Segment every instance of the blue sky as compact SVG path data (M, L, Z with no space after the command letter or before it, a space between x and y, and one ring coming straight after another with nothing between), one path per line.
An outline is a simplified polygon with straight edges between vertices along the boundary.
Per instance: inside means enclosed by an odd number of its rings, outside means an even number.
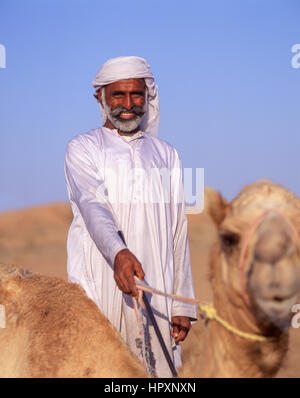
M269 178L284 185L300 196L300 70L292 67L292 46L300 41L300 2L296 0L189 0L185 1L167 0L138 1L66 0L0 0L0 43L6 47L6 69L0 69L0 174L1 182L0 211L67 199L63 170L65 145L73 136L101 125L100 111L93 97L93 88L91 82L100 66L109 58L124 55L138 55L146 58L150 64L159 88L161 109L160 137L174 145L180 154L184 167L205 168L205 183L221 191L227 199L232 199L244 185L261 178Z

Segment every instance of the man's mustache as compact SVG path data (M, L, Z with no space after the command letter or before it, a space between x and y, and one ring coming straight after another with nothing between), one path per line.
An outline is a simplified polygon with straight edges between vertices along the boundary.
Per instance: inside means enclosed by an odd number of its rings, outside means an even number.
M133 113L137 115L138 116L142 115L145 112L142 107L134 106L130 109L129 110L121 106L117 106L114 110L111 111L111 115L117 117L122 113L124 112L129 113Z

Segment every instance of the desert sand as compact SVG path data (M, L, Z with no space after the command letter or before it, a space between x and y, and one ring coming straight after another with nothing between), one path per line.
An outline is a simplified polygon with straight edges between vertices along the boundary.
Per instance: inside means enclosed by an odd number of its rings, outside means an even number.
M66 247L68 229L72 219L72 212L70 206L65 203L56 203L52 204L9 212L0 214L0 263L13 264L37 273L52 276L57 276L67 279L66 262L67 258ZM209 281L209 254L211 246L217 237L216 229L210 218L205 214L188 215L189 229L189 243L191 255L191 260L196 296L199 300L210 301L212 297ZM300 329L292 329L289 350L288 354L283 367L278 374L278 377L300 377ZM197 342L201 335L204 325L201 318L193 327L186 341L182 344L184 360L189 351Z

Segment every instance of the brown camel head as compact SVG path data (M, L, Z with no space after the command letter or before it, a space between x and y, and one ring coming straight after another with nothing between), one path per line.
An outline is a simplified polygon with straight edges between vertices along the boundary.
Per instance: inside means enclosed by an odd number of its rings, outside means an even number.
M223 208L217 211L218 215L223 214L223 218L212 215L218 225L220 238L219 269L214 268L214 273L219 273L219 278L225 288L229 301L237 308L246 306L247 310L251 312L260 329L268 333L273 327L283 330L290 326L292 314L291 309L294 304L299 303L300 283L300 199L284 188L267 180L262 180L245 187L237 197L229 204L222 200L215 201Z

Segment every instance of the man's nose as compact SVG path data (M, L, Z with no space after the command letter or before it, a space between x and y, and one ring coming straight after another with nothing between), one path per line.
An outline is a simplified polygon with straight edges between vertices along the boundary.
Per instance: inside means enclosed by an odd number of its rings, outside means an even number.
M126 108L128 110L130 110L133 106L133 102L130 94L128 93L127 93L124 99L123 105L125 109Z

